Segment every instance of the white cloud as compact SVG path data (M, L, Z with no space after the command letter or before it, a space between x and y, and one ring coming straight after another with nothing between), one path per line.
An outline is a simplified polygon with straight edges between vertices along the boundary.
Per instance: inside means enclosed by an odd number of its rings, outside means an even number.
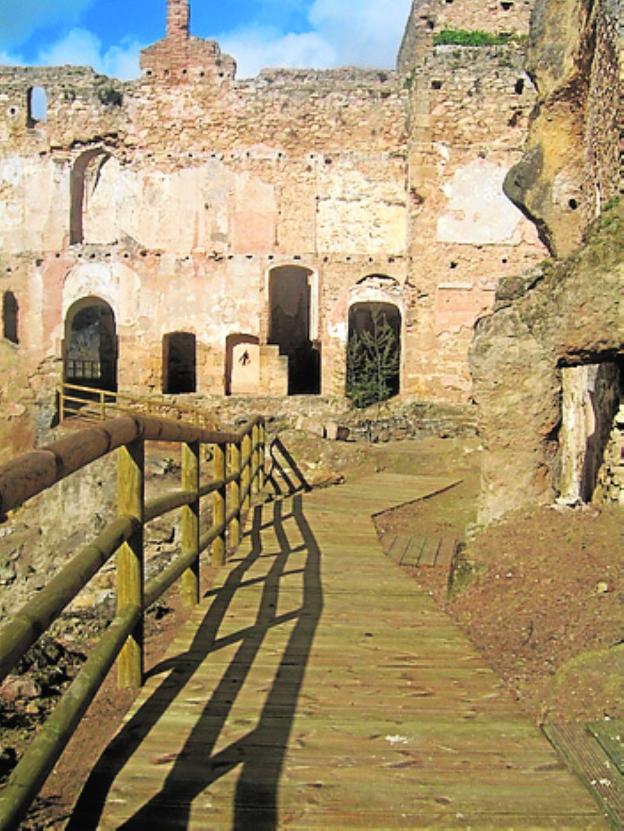
M98 37L86 29L74 28L64 37L46 49L41 51L36 62L38 64L51 66L72 65L84 65L93 67L97 71L115 77L126 79L136 78L139 74L139 55L142 45L134 41L127 42L104 49L102 43Z
M322 37L336 49L341 64L355 64L379 67L393 67L411 7L411 0L365 0L314 0L309 13L309 20Z
M321 69L347 65L355 65L385 68L393 67L411 6L411 0L392 0L391 7L387 0L313 0L308 13L310 30L302 33L284 33L262 26L251 26L216 36L222 48L236 59L239 68L238 77L247 77L257 74L262 67L306 68L313 67Z
M222 50L235 58L238 66L237 77L251 77L257 74L261 68L295 68L310 67L323 68L334 66L336 62L336 55L331 45L315 32L281 34L266 28L250 28L233 32L219 38Z

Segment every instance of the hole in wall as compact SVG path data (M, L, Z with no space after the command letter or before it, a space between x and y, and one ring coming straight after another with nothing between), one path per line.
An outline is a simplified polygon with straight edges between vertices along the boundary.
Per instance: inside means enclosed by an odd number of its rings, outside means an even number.
M162 386L164 394L186 394L196 392L196 337L193 333L181 332L174 332L163 336L163 379Z
M313 306L316 301L312 294L313 282L313 274L309 269L299 266L281 266L271 270L269 277L269 294L270 316L268 344L279 345L279 354L288 356L288 395L319 394L321 383L321 357L319 343L312 340L312 328Z
M19 344L18 327L19 307L15 295L10 291L6 291L3 296L3 308L2 312L3 326L3 337L10 342L14 344Z
M39 123L43 123L47 120L48 114L48 97L46 91L43 87L33 87L28 92L27 104L28 120L28 125L32 127Z
M515 83L514 88L515 93L518 95L522 95L524 91L525 85L525 81L523 78L519 78Z
M570 198L568 202L568 205L571 210L576 211L578 208L578 203L576 199L574 198Z

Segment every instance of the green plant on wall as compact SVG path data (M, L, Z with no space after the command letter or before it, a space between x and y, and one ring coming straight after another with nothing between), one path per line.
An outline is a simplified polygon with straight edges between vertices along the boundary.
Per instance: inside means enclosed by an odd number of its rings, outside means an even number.
M371 329L365 329L360 332L353 331L349 338L347 362L347 395L356 407L363 408L372 404L385 401L397 392L400 361L399 346L395 331L388 322L385 314L376 308L371 313Z
M504 45L518 38L509 34L493 34L480 30L445 29L434 35L434 46L450 45L480 47Z

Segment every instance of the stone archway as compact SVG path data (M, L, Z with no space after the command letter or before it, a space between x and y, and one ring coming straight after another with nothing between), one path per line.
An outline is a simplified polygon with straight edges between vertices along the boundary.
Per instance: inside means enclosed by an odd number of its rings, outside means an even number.
M257 394L260 386L260 356L259 337L247 334L229 334L226 339L226 358L225 395Z
M63 377L66 383L112 391L117 391L117 372L118 350L115 315L113 310L107 302L95 296L89 296L76 301L68 310L65 320L64 363Z
M349 299L347 352L346 357L346 394L359 406L390 398L401 392L403 296L401 285L394 277L381 274L371 274L361 279L351 289ZM362 365L368 362L377 364L374 383L376 393L362 395L362 385L367 386L362 375ZM366 374L370 377L372 369L368 369Z
M400 377L401 355L401 312L395 304L380 302L359 302L351 305L349 309L347 363L347 396L351 398L358 407L386 400L399 394L401 387Z
M85 212L88 194L94 192L99 182L103 166L111 159L111 153L100 147L87 150L77 158L72 168L70 182L71 191L70 214L70 245L81 244L85 241Z

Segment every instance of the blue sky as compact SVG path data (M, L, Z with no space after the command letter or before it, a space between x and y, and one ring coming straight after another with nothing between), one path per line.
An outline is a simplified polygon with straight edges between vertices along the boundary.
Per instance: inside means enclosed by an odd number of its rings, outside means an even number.
M240 78L254 75L263 67L312 67L325 68L346 65L392 67L412 0L237 0L227 3L217 0L192 0L192 30L195 35L218 40L224 50L237 60ZM141 48L159 39L164 33L166 0L0 0L0 63L17 63L55 65L69 63L90 65L102 72L124 78L136 77L138 73L138 53Z

